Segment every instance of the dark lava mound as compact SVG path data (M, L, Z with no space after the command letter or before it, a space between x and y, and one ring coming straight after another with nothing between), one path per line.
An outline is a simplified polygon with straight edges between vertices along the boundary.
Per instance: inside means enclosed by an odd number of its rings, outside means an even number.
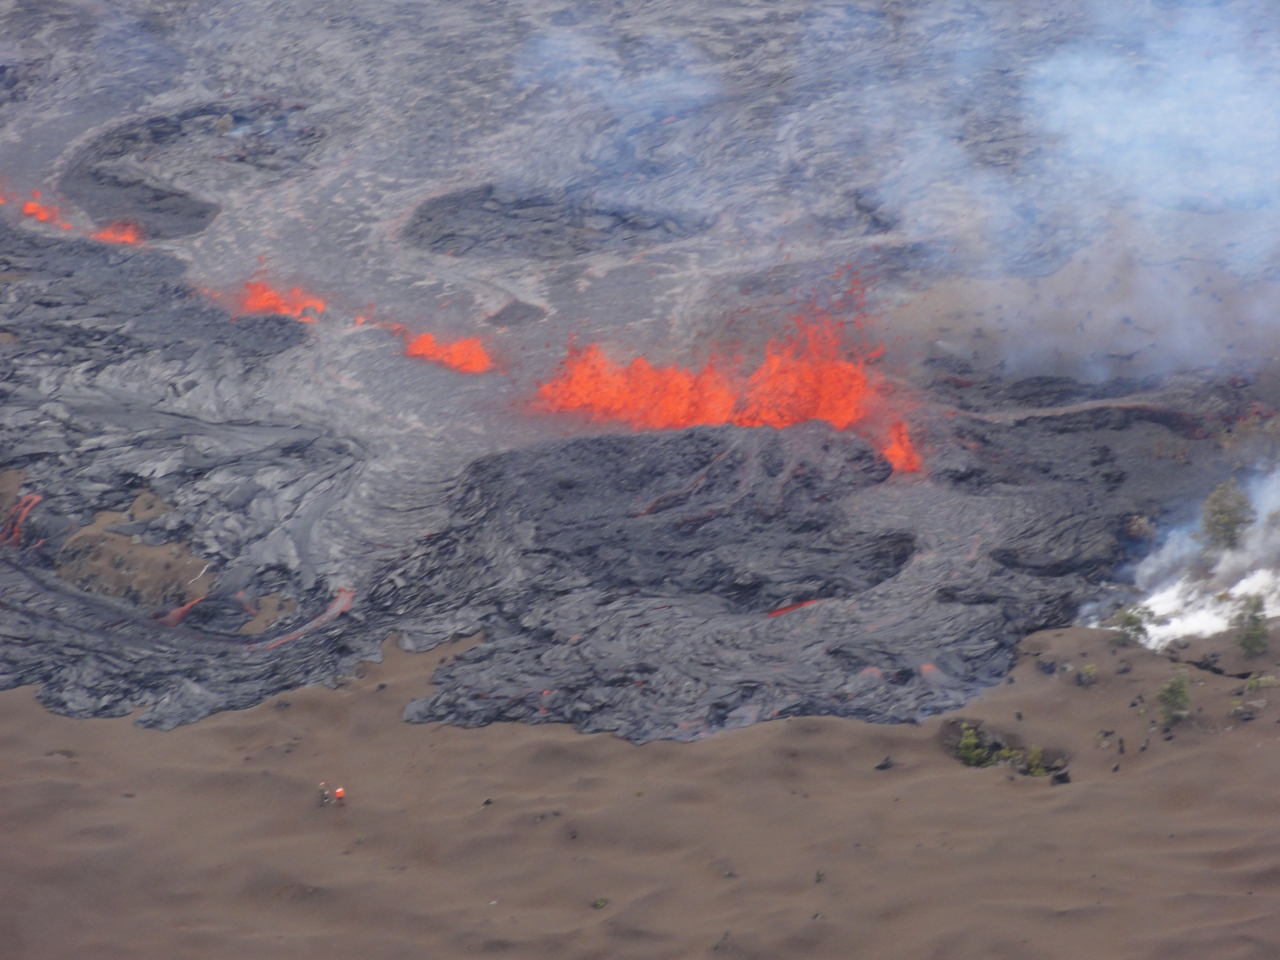
M159 164L181 172L184 180L221 185L270 184L296 173L322 140L325 132L305 121L302 106L285 107L272 101L243 105L213 104L193 107L175 114L132 121L105 133L83 148L59 182L60 193L80 206L100 225L120 221L136 224L147 239L177 238L203 232L221 210L217 204L197 197L172 182L159 180L150 170Z
M597 252L631 252L702 233L706 224L681 216L594 204L573 197L538 195L508 196L490 184L428 200L419 206L402 233L409 244L445 255L481 257L526 257L538 259L564 259Z
M634 740L695 737L717 728L786 715L831 714L900 722L958 705L1008 671L1016 642L1028 631L1070 623L1081 604L1107 595L1107 578L1138 544L1126 540L1135 518L1158 511L1161 497L1193 494L1212 470L1149 460L1149 450L1170 432L1159 403L1049 410L1017 419L933 418L923 443L934 452L932 477L893 476L886 462L862 441L815 423L785 430L721 428L574 440L482 459L463 473L454 492L452 525L379 573L371 594L372 605L400 627L405 645L418 649L482 629L486 641L437 672L438 694L410 705L408 719L477 725L500 720L567 721L586 731L610 730ZM1125 469L1135 456L1147 461L1132 477Z

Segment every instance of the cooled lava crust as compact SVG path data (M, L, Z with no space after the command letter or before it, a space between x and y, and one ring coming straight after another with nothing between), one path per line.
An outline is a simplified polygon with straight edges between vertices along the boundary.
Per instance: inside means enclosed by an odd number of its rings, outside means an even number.
M927 466L924 474L896 474L878 451L857 437L815 422L785 429L723 427L566 438L477 457L439 485L369 480L370 452L331 424L305 421L266 389L274 367L310 349L305 326L279 317L230 318L187 286L178 260L155 253L45 237L0 224L0 272L5 276L1 348L0 470L19 470L42 499L9 518L0 549L0 687L38 683L42 702L68 717L115 716L146 706L139 723L167 728L309 683L331 682L377 652L389 634L414 651L483 631L484 641L437 671L435 696L408 705L408 720L570 722L583 731L613 731L632 740L687 739L773 717L823 713L896 723L954 707L1006 674L1022 634L1070 623L1083 605L1113 596L1115 576L1149 545L1128 536L1170 506L1194 501L1230 472L1219 443L1221 431L1252 409L1252 388L1244 381L1083 384L1055 377L1008 383L942 364L912 416L911 430ZM123 510L144 488L174 508L113 529L143 544L188 544L216 570L214 586L180 623L136 595L96 596L66 577L69 538L102 511ZM334 517L357 500L364 516L394 527L403 511L433 509L440 521L398 545L350 547ZM252 614L239 598L275 592L297 605L261 638L239 633Z

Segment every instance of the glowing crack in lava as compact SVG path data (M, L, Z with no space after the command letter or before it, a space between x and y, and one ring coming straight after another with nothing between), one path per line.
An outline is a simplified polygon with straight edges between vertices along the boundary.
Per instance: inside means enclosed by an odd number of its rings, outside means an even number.
M440 364L458 372L474 374L485 373L493 368L493 364L480 339L475 337L465 338L449 343L438 341L431 333L423 333L406 344L406 355L412 357Z
M21 211L24 216L43 223L49 223L64 230L72 229L71 225L63 220L58 207L41 203L41 191L32 191L32 199L25 201L22 206Z
M106 243L130 245L140 245L143 240L139 227L126 221L116 221L101 230L90 235L90 239Z
M745 379L713 358L699 372L677 366L655 366L640 356L623 365L610 360L596 343L580 349L572 348L560 372L538 389L538 404L548 411L585 413L594 421L619 421L640 429L668 429L704 425L770 426L780 428L811 420L824 420L842 431L866 420L880 399L861 358L850 357L842 345L839 325L829 321L809 323L797 320L795 332L781 340L770 340L763 363ZM895 470L917 473L922 467L904 422L896 420L889 426L889 442L881 449Z
M315 316L307 314L308 309L318 314L326 309L325 300L307 293L298 287L293 287L286 292L278 291L262 280L252 280L245 283L243 291L236 298L236 315L241 316L253 314L273 314L291 317L301 322L315 322Z

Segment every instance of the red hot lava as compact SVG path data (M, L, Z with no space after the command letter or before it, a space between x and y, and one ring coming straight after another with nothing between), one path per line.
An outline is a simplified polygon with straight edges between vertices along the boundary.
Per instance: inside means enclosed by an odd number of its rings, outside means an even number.
M40 202L41 196L41 191L32 191L32 199L24 202L21 209L22 215L43 223L49 223L64 230L72 229L71 225L63 220L58 207L44 204Z
M795 332L785 338L770 340L762 365L745 377L713 358L698 372L674 365L655 366L641 356L624 365L611 361L597 344L572 349L559 374L539 387L538 403L548 411L585 413L595 421L619 421L640 429L667 429L703 425L771 426L779 428L811 420L823 420L842 430L865 423L872 412L881 412L884 402L866 368L866 358L853 355L843 347L839 324L825 320L810 323L797 319ZM894 419L882 451L896 471L918 472L922 466L903 421Z
M431 333L424 333L408 342L406 348L406 355L440 364L458 372L476 374L488 372L493 368L493 364L480 339L475 337L465 338L449 343L438 341Z
M140 229L137 225L124 221L116 221L101 230L90 235L90 239L113 244L138 245L142 243L143 239Z
M0 544L17 546L21 544L23 535L22 526L31 510L43 499L41 495L35 494L26 494L12 507L8 519L0 530Z
M41 223L46 223L64 230L73 230L73 225L63 219L59 207L42 202L42 192L36 189L29 200L21 201L15 196L6 195L0 190L0 205L12 202L20 204L19 210L23 216ZM137 226L125 221L117 221L97 232L89 235L91 239L109 243L137 245L142 242L141 232Z
M439 341L433 334L425 333L412 338L404 324L372 320L359 315L355 319L355 326L371 326L386 330L399 337L404 337L407 341L405 351L407 356L441 365L460 373L475 374L487 373L495 368L493 362L480 337L464 338L450 342Z
M896 471L905 472L919 472L922 468L921 460L911 443L906 424L901 421L896 421L890 424L891 442L881 451Z
M307 313L308 309L317 313L325 311L326 305L323 299L305 292L300 287L294 287L285 292L274 289L267 282L252 279L244 285L244 289L236 298L237 316L253 314L277 314L291 317L301 322L315 322L315 316Z

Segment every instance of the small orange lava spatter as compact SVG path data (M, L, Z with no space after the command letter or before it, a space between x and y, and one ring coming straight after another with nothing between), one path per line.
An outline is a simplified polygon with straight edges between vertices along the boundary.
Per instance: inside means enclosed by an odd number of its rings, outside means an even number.
M325 301L317 296L305 292L297 286L285 291L276 290L263 280L248 281L236 299L236 316L255 314L274 314L288 316L302 322L315 322L314 313L324 312L326 306Z
M474 337L461 339L449 343L438 341L431 333L424 333L410 341L405 348L408 356L440 364L458 372L473 374L486 373L494 367L492 361L479 338Z
M137 245L142 243L143 238L139 226L125 221L118 221L110 224L97 232L90 235L91 239L106 243L130 245Z

